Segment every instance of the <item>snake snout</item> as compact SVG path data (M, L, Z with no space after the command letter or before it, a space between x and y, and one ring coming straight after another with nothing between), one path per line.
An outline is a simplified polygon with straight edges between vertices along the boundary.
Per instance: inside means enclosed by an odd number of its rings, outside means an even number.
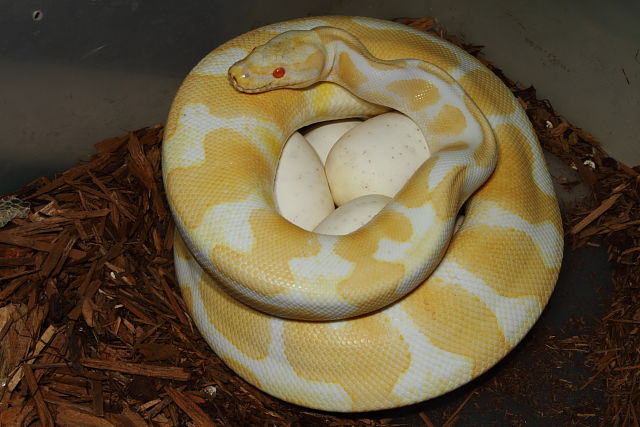
M248 74L240 65L236 64L229 68L228 72L228 76L230 81L234 88L238 89L244 87L243 82L247 80Z

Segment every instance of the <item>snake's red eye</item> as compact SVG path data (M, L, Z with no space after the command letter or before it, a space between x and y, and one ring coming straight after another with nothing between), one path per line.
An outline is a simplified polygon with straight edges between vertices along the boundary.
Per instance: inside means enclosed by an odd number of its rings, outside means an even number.
M279 67L275 69L274 68L273 74L272 72L273 77L278 79L283 77L285 74L285 70L283 67Z

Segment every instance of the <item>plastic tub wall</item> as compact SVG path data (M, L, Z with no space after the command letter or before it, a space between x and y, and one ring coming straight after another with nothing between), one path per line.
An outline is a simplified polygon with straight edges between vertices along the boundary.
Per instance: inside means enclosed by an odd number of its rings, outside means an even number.
M450 33L463 36L470 43L485 45L485 56L500 66L509 76L525 85L534 84L541 98L548 98L567 119L598 137L611 155L630 165L640 164L640 24L640 2L634 0L612 2L580 1L553 2L509 1L396 0L389 2L357 1L202 1L180 2L166 0L144 1L0 0L0 195L11 192L39 176L53 176L93 152L93 143L140 127L164 122L173 96L182 79L194 64L213 48L232 37L259 26L296 17L329 14L372 16L382 18L435 16Z

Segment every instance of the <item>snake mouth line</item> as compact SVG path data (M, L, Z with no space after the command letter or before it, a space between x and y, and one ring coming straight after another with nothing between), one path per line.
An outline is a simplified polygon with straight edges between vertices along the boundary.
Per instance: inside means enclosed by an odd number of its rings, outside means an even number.
M240 86L235 77L230 75L229 78L230 82L234 88L240 92L247 93L254 93L263 92L271 89L274 88L273 84L271 83L258 87L254 88L247 88Z

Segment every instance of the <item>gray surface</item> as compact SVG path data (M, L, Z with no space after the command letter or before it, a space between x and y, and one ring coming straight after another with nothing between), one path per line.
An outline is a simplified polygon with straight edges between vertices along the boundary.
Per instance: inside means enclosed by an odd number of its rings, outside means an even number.
M8 193L40 175L50 176L69 167L81 158L93 152L92 143L143 126L164 122L172 98L182 78L199 59L220 43L247 30L269 23L301 16L325 14L353 14L386 18L430 15L438 17L451 33L463 34L469 42L487 45L486 56L500 65L508 75L526 84L534 84L542 97L549 98L566 117L602 139L608 152L630 164L640 163L640 27L636 21L640 13L640 1L628 0L608 4L594 1L532 2L417 0L396 0L392 2L374 2L365 0L316 2L297 0L225 2L219 0L179 2L165 0L141 1L0 0L0 153L0 194Z
M548 170L552 178L554 188L561 211L565 212L569 212L571 208L581 204L587 204L591 196L591 191L582 181L578 172L567 166L561 159L546 151L543 151Z

